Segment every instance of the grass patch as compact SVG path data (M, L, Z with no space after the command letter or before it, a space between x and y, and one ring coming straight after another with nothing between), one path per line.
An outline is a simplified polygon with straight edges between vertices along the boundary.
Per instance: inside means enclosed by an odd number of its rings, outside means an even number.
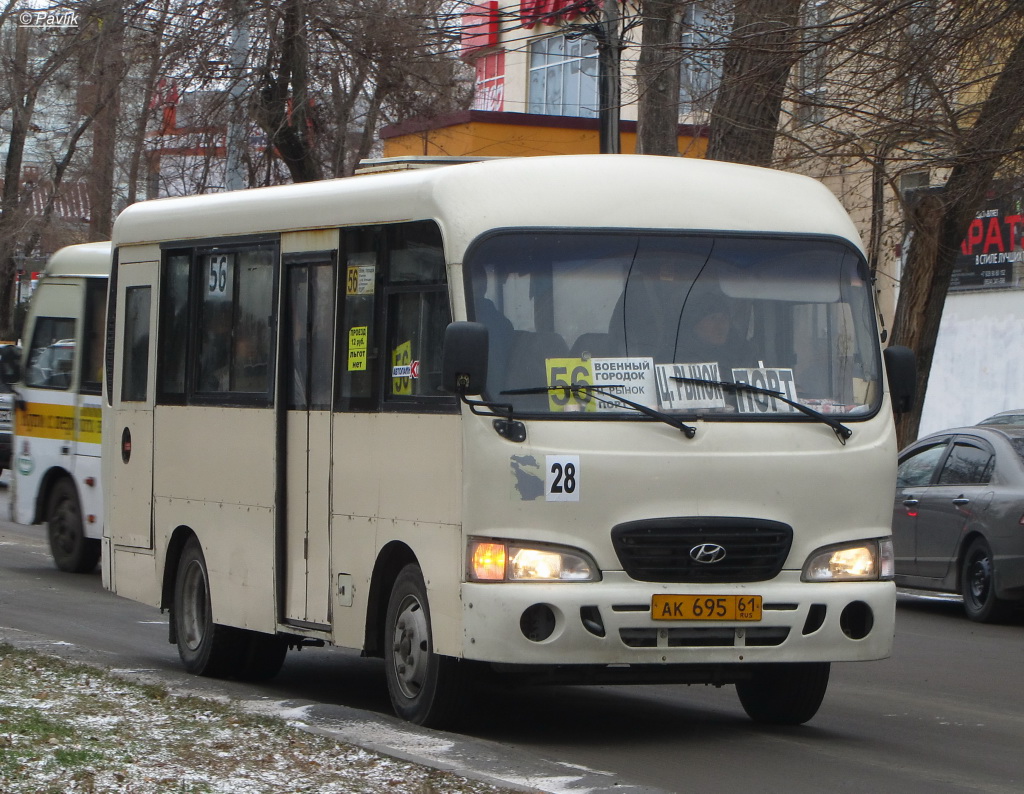
M428 768L402 762L301 730L283 720L250 714L232 706L195 697L174 695L162 687L131 682L95 668L0 643L0 790L6 794L53 794L122 792L134 794L223 794L332 793L491 794L501 789Z

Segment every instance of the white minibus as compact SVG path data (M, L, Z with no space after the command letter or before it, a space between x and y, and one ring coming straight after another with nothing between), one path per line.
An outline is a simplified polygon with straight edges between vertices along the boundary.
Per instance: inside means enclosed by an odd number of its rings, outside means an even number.
M382 658L395 713L418 724L447 725L489 701L472 698L482 688L522 684L675 682L735 685L743 709L758 722L801 723L814 716L826 691L831 662L881 659L893 646L895 594L890 527L896 456L893 405L906 403L914 375L905 348L882 351L868 267L855 228L837 200L819 182L789 173L682 158L582 155L501 160L141 203L126 208L114 225L115 258L108 309L103 471L107 510L102 570L109 590L170 611L169 636L189 672L257 680L277 673L289 647L332 644Z
M48 262L31 297L23 333L24 343L18 378L14 383L15 423L12 444L12 478L11 519L22 524L46 523L52 557L59 569L71 572L94 571L100 555L103 520L103 496L100 480L101 424L101 391L107 282L111 266L111 243L101 242L69 246L56 251Z

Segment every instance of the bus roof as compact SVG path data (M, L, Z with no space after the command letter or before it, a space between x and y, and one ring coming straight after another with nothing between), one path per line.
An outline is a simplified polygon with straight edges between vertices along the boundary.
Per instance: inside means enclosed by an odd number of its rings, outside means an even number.
M109 276L111 267L111 258L112 244L108 241L67 246L56 251L50 258L44 270L46 276Z
M114 229L114 245L150 243L435 218L441 222L452 261L460 261L467 245L480 234L494 228L529 227L652 228L777 233L825 234L842 237L861 249L858 232L837 199L823 184L810 178L786 172L715 161L635 155L570 155L564 156L515 158L187 197L159 199L128 206L117 219Z

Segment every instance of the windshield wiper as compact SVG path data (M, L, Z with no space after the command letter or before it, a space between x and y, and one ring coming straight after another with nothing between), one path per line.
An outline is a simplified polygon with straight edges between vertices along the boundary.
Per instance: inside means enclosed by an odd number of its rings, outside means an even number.
M734 393L743 392L772 396L808 416L816 419L831 427L843 445L852 435L852 430L830 416L821 413L801 403L788 399L783 393L744 383L711 380L707 379L672 376L671 380L694 384L717 386Z
M596 394L615 400L645 415L658 420L678 429L685 434L687 438L693 438L696 432L695 428L686 424L671 416L608 391L604 388L597 387L587 384L574 384L572 385L546 386L506 390L499 393L503 395L525 395L549 393L555 391L572 392L575 396L580 392ZM620 384L609 384L607 388L625 388Z

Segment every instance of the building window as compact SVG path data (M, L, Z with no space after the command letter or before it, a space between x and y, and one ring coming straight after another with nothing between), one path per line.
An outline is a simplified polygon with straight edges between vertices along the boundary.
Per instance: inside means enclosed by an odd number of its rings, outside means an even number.
M708 10L700 4L693 3L686 6L681 43L683 53L680 78L680 111L683 116L710 112L722 74L722 55L725 41L721 33L725 28L714 20Z
M906 75L903 90L903 110L907 113L919 113L928 111L934 104L932 88L935 63L931 56L937 40L936 25L937 8L934 0L914 4L908 11L907 38L905 49Z
M505 57L504 50L483 56L476 61L476 72L475 91L472 109L487 111L504 111Z
M797 120L801 126L817 125L824 121L824 106L826 73L825 50L822 44L825 38L823 32L829 21L827 0L815 0L807 5L805 13L804 34L806 51L799 63L798 79L799 83L799 98L796 112Z
M565 36L555 36L534 41L530 45L530 79L528 112L536 114L592 118L598 118L598 61L596 40L589 36L571 39Z

